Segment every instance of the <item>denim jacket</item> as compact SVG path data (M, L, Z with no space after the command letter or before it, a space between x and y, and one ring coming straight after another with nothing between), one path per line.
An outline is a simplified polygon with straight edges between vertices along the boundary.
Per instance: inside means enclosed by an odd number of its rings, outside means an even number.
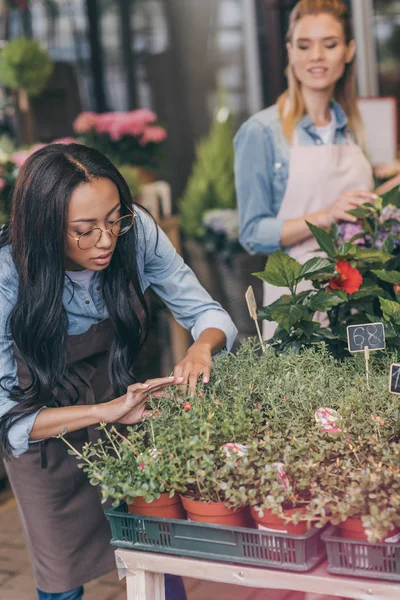
M232 346L237 334L236 328L228 314L210 296L200 284L191 269L184 263L163 231L158 228L158 244L156 249L157 228L151 218L144 212L136 209L137 247L137 264L142 291L151 286L162 299L180 324L190 331L195 340L206 328L218 328L226 334L226 346L228 351ZM9 376L8 390L18 383L17 368L13 350L13 341L8 324L8 317L16 302L18 289L18 276L12 259L10 245L0 249L0 377ZM108 318L108 313L102 295L100 283L100 273L96 271L90 290L90 296L85 288L65 277L63 301L68 317L68 335L74 335L84 333L94 324ZM15 457L28 450L29 436L40 408L37 412L22 419L10 428L9 438ZM6 390L0 389L0 416L9 411L15 404Z
M235 159L235 179L238 204L240 229L239 234L240 243L251 254L268 254L281 247L280 240L283 221L277 217L288 184L290 146L284 135L277 104L254 115L241 126L234 139ZM323 143L316 130L315 125L309 116L305 115L296 126L299 144L304 146L319 145ZM343 145L347 143L347 119L339 104L332 102L331 107L335 114L336 122L335 144Z

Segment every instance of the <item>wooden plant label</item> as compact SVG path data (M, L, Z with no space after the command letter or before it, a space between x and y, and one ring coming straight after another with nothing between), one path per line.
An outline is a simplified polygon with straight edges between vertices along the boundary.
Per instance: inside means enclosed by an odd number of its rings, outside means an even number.
M263 352L265 352L265 346L262 337L257 318L257 304L255 299L254 292L252 286L249 286L246 292L245 296L250 316L254 320L258 336Z

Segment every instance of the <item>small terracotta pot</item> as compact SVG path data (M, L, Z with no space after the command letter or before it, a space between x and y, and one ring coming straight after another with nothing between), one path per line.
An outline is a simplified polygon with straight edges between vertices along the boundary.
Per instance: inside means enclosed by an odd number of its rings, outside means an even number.
M205 502L197 501L181 496L183 506L187 513L188 520L225 525L236 527L245 527L249 526L249 519L247 507L236 510L232 510L226 507L223 502Z
M307 532L307 521L301 521L297 524L290 522L285 522L285 520L279 516L275 514L274 515L270 509L263 509L264 514L262 518L260 516L253 506L250 507L250 512L257 525L260 525L268 529L286 532L292 534L303 534ZM287 517L291 517L294 514L299 512L305 512L305 508L297 508L295 509L284 509L283 512Z
M361 540L367 541L367 538L361 518L349 518L344 521L338 525L342 538ZM380 541L383 542L388 538L394 536L400 532L400 528L394 528L386 533Z
M170 498L168 493L161 493L160 498L149 503L142 497L137 497L132 503L128 505L128 513L151 517L160 517L174 519L185 519L186 517L179 495L175 494Z

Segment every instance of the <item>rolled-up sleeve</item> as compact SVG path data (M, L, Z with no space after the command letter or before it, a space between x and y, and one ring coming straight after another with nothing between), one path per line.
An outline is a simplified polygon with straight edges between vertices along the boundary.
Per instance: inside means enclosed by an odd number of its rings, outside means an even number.
M10 282L0 280L0 379L1 383L0 390L0 416L4 415L12 409L17 403L10 398L9 390L18 383L17 372L17 366L13 349L13 340L9 328L8 317L13 307L15 295L15 286ZM41 409L38 409L38 411L20 420L11 427L8 433L8 437L12 450L13 455L17 456L27 451L29 446L29 437L36 418Z
M267 130L257 120L250 120L243 124L234 138L235 160L235 182L239 213L239 240L243 247L251 254L268 254L281 247L280 243L283 220L276 217L273 210L272 169L274 164L272 142Z
M216 328L222 331L226 337L226 347L230 351L237 334L237 330L231 318L218 302L214 301L208 293L201 285L191 269L187 266L165 234L153 221L153 220L141 210L138 214L141 222L138 227L138 259L139 273L143 268L142 285L144 289L150 285L171 311L174 317L182 326L191 331L192 336L196 340L205 329Z

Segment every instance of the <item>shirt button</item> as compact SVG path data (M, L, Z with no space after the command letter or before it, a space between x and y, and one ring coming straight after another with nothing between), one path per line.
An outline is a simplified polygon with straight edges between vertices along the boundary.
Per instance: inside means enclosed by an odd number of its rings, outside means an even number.
M90 304L90 300L86 300L85 303L86 304Z

